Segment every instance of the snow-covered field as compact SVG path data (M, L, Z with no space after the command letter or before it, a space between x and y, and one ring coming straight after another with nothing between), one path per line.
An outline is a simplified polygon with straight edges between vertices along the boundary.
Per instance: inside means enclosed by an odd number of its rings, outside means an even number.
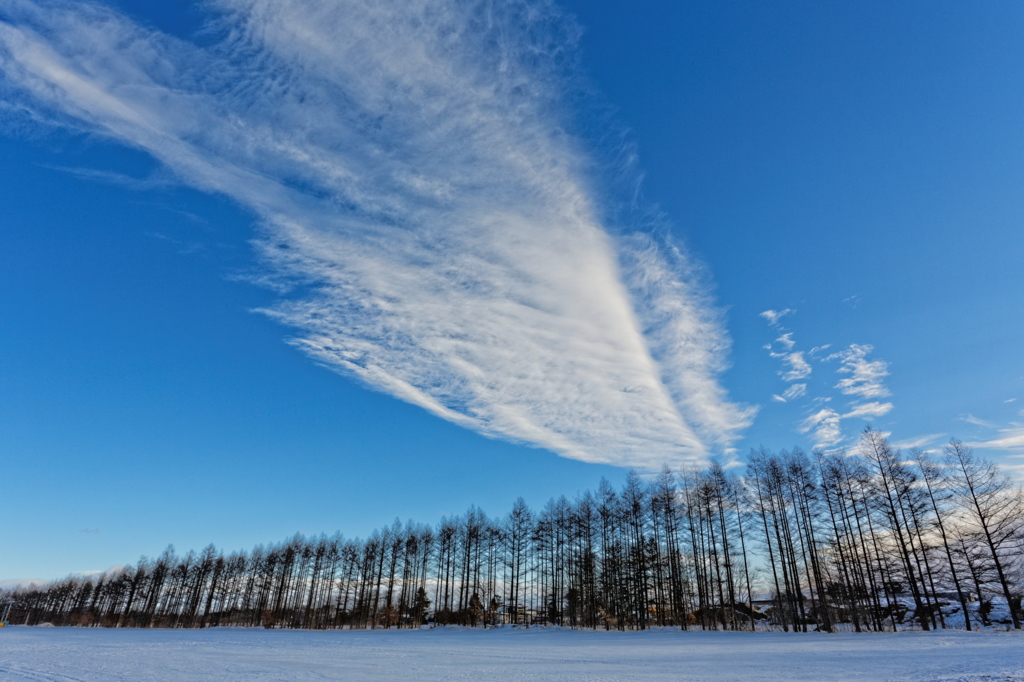
M631 633L536 629L526 630L334 631L322 632L250 629L154 630L11 627L0 629L0 680L97 681L190 680L615 680L1017 680L1024 681L1024 637L1019 633L977 633L953 632L881 634L812 634L651 631Z

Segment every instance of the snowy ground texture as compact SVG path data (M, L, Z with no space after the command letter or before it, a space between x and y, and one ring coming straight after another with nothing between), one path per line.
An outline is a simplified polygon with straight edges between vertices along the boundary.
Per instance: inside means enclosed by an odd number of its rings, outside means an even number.
M762 680L1024 680L1024 637L1019 633L913 632L893 634L809 634L652 631L631 633L575 631L558 629L498 630L437 629L426 631L298 631L253 629L155 630L9 627L0 630L0 680L94 681L201 680Z

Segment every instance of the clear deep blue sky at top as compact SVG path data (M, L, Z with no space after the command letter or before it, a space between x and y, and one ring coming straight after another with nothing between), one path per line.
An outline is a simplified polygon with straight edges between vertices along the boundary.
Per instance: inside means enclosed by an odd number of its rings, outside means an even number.
M885 415L841 423L846 443L868 422L902 441L936 448L952 434L976 444L1010 439L1010 446L978 449L1009 467L1022 463L1024 423L1024 43L1024 7L1017 3L636 3L562 1L583 27L582 62L592 82L631 133L644 174L643 199L663 212L673 232L708 269L732 344L731 367L720 379L732 400L760 408L736 448L813 446L799 425L829 397L839 406L837 360L816 362L803 400L773 400L787 388L780 359L764 348L781 334L759 313L792 309L780 322L800 349L869 345L887 365ZM0 493L8 521L0 531L0 578L49 578L156 554L171 541L182 551L212 542L229 549L280 539L295 532L361 535L398 517L430 522L477 504L490 514L504 514L520 494L533 506L595 486L603 475L618 486L626 469L565 459L545 450L489 439L332 373L283 342L290 331L252 309L272 304L275 294L244 279L254 271L252 214L228 199L182 187L145 154L102 138L0 121ZM202 18L189 2L118 2L131 17L173 34L188 37Z

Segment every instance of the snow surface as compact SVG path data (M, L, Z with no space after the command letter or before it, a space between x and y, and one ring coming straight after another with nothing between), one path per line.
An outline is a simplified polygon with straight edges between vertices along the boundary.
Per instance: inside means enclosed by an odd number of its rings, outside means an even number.
M156 630L12 627L0 629L0 680L94 681L195 680L721 680L755 679L816 680L1024 680L1024 636L1018 632L940 632L804 634L654 631L638 632L573 631L555 628L480 630L439 628L425 631L303 631L221 628L202 630Z

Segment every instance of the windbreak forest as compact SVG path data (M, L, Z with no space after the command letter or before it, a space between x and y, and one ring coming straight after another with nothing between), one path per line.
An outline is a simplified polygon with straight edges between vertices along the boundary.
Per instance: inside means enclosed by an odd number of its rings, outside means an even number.
M10 623L114 627L418 628L425 625L504 626L558 625L576 628L633 629L667 626L697 629L814 631L882 631L1020 626L1024 570L1024 500L1021 489L961 442L952 439L941 453L900 452L878 431L867 429L851 452L752 451L743 472L713 464L704 470L664 471L652 478L630 473L620 491L606 483L571 500L561 497L534 511L520 498L504 516L490 517L475 506L458 518L442 518L436 526L397 522L362 539L297 536L279 543L227 554L212 546L180 556L170 547L162 555L95 577L71 577L43 586L0 592L0 613L8 607Z

